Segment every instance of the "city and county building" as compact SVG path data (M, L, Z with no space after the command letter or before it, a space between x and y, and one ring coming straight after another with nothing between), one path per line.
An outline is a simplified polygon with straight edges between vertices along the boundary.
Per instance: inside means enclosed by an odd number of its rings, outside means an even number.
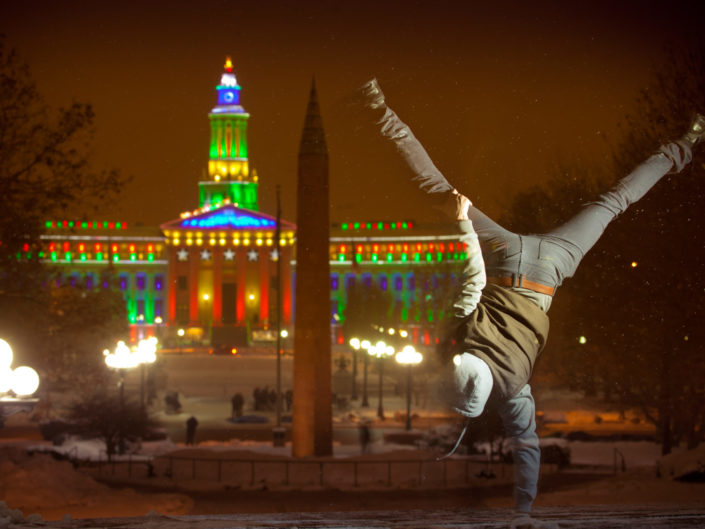
M199 208L154 227L131 226L124 222L100 221L47 221L43 244L43 258L59 270L60 281L80 288L109 288L106 270L124 295L132 341L156 334L165 344L244 345L275 341L277 319L281 314L281 328L292 332L295 312L296 252L296 225L258 210L258 175L248 162L247 124L250 116L240 103L240 89L229 58L216 89L218 102L208 115L211 133L207 170L199 184ZM334 223L330 229L330 315L332 343L343 345L349 338L350 328L345 326L358 315L376 314L382 325L405 329L414 343L430 345L435 341L437 325L447 308L464 253L457 239L441 226L420 226L411 221L352 221Z

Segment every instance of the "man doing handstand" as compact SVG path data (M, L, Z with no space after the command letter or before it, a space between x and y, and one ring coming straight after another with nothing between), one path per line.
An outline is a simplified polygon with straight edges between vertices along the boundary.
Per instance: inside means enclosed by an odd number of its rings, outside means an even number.
M705 136L705 117L697 114L687 133L678 141L666 144L595 201L587 204L570 220L547 234L539 235L522 235L508 231L487 217L451 185L435 166L423 147L410 130L386 104L385 98L376 80L372 80L359 89L356 98L383 139L393 144L411 171L413 182L436 203L451 197L456 228L467 253L458 297L453 303L455 346L442 351L442 361L450 381L451 405L458 413L469 418L478 417L488 404L497 409L512 447L514 462L514 495L516 514L511 524L512 528L548 528L556 525L530 518L532 504L536 496L540 461L540 453L535 421L535 406L529 384L534 365L547 339L549 324L547 313L556 290L566 278L573 276L580 261L598 240L610 222L640 198L667 173L681 171L691 159L691 148Z

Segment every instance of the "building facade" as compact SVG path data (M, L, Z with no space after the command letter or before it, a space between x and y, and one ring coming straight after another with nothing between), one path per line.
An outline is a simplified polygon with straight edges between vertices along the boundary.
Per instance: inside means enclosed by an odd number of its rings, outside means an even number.
M101 281L103 271L110 269L125 299L132 341L157 334L165 343L231 344L236 345L273 341L280 307L282 327L291 331L295 310L296 225L259 211L257 172L249 165L247 134L249 116L240 103L240 89L229 58L216 88L217 102L209 114L210 141L206 175L199 183L199 207L157 227L132 227L123 222L93 221L48 221L43 239L44 260L59 269L60 280L82 288L105 288ZM363 221L331 224L329 245L331 338L334 344L346 344L346 319L352 309L365 311L365 294L374 291L380 324L406 328L415 343L430 345L435 341L436 324L443 317L464 253L457 238L438 226L418 226L412 221ZM180 328L185 336L177 338Z

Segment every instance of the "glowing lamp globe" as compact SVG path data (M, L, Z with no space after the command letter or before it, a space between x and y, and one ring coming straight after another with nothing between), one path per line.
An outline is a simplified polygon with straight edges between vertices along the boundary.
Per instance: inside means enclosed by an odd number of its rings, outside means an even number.
M36 371L30 367L22 366L12 370L12 391L18 396L29 396L37 391L39 384L39 377Z
M0 369L5 368L9 368L12 362L13 358L13 353L12 349L8 343L4 340L0 338Z

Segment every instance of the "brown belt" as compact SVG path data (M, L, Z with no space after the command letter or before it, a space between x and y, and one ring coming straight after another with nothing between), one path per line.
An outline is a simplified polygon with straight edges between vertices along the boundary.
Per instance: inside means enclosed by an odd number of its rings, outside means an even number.
M487 277L487 282L500 286L525 288L545 295L553 296L556 287L550 287L540 283L528 280L523 275L517 276L491 277Z

